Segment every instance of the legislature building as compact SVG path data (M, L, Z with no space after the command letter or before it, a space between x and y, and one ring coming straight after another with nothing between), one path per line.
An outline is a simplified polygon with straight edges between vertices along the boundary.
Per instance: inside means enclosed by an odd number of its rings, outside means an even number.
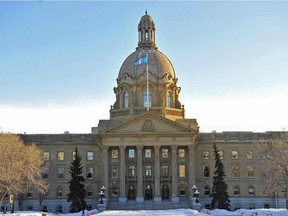
M185 118L185 108L179 100L181 89L178 85L176 72L170 59L158 49L156 42L156 28L152 17L146 13L141 18L138 28L138 47L124 60L117 77L117 86L113 89L116 97L114 104L110 108L110 118L101 120L97 127L92 127L91 133L85 134L71 134L67 132L63 134L26 134L21 136L26 144L35 144L43 150L45 159L48 165L44 171L43 176L49 184L48 192L41 197L33 190L19 197L18 208L24 210L36 210L40 209L51 212L69 212L69 204L66 200L69 189L68 181L71 177L68 171L76 145L82 157L83 173L85 180L87 209L96 208L99 201L99 193L103 185L106 189L105 194L108 209L157 209L191 207L191 201L193 194L192 186L196 185L200 193L200 202L203 208L209 208L214 168L213 143L217 144L221 158L225 168L226 180L231 202L231 209L285 206L284 197L269 196L264 194L263 178L257 168L259 157L255 143L269 140L276 132L255 133L251 132L219 132L204 133L200 132L197 120Z

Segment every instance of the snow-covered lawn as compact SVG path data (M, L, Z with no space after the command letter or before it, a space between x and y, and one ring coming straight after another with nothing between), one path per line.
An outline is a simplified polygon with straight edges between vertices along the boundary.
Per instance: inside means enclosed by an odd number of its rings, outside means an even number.
M209 215L218 216L288 216L288 211L285 209L255 209L251 210L241 209L233 212L229 212L225 210L220 210L206 211L205 214L203 210L202 213L195 210L187 209L175 209L171 210L147 210L129 211L125 210L113 211L106 211L99 213L98 210L85 211L84 216L88 216L92 215L99 216L138 216L191 216L205 216ZM22 216L42 216L42 214L46 214L48 216L82 216L82 212L77 213L59 214L48 213L36 212L17 212L13 214L7 214L5 215Z

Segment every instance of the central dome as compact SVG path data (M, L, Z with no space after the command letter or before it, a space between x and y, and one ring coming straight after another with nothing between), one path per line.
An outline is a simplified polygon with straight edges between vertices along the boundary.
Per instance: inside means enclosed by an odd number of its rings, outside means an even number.
M176 78L175 71L171 62L163 53L157 50L145 50L139 49L134 52L127 57L123 63L120 69L118 77L118 80L121 80L125 74L133 78L138 78L141 74L146 73L146 64L143 64L138 66L134 66L134 62L139 59L143 57L147 54L148 58L148 68L149 74L153 74L156 78L161 79L165 76L168 76L170 80L171 79L175 79Z
M154 22L151 16L146 13L142 17L138 26L138 45L135 51L126 58L123 63L118 74L117 81L117 87L114 88L114 92L116 96L116 100L110 111L110 118L113 120L117 120L131 116L140 114L147 111L163 116L172 120L183 119L185 111L179 100L179 96L181 88L177 86L178 80L173 65L166 55L159 51L156 45L155 38L155 32L156 30Z

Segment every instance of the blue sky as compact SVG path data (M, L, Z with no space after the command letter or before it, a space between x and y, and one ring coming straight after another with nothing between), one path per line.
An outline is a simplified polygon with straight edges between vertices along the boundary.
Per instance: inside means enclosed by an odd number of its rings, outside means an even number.
M201 131L236 131L259 131L280 130L288 125L288 60L288 2L229 1L188 1L130 2L66 1L58 2L54 1L14 2L0 1L0 126L2 130L18 133L61 133L67 130L74 133L89 133L92 126L97 126L99 119L109 119L109 107L116 101L113 89L116 85L116 79L121 65L127 56L134 51L137 45L137 26L146 8L156 24L156 42L159 50L166 54L173 64L182 89L180 99L185 106L187 118L197 118Z

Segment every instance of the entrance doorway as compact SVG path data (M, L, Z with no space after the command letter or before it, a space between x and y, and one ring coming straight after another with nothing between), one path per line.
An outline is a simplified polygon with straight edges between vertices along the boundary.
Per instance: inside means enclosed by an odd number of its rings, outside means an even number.
M145 200L149 200L153 199L152 186L149 184L148 183L145 187Z
M135 190L135 186L133 185L129 185L128 188L128 200L135 200L136 196L135 193L136 195Z
M162 199L169 199L169 186L166 184L165 183L162 187Z

